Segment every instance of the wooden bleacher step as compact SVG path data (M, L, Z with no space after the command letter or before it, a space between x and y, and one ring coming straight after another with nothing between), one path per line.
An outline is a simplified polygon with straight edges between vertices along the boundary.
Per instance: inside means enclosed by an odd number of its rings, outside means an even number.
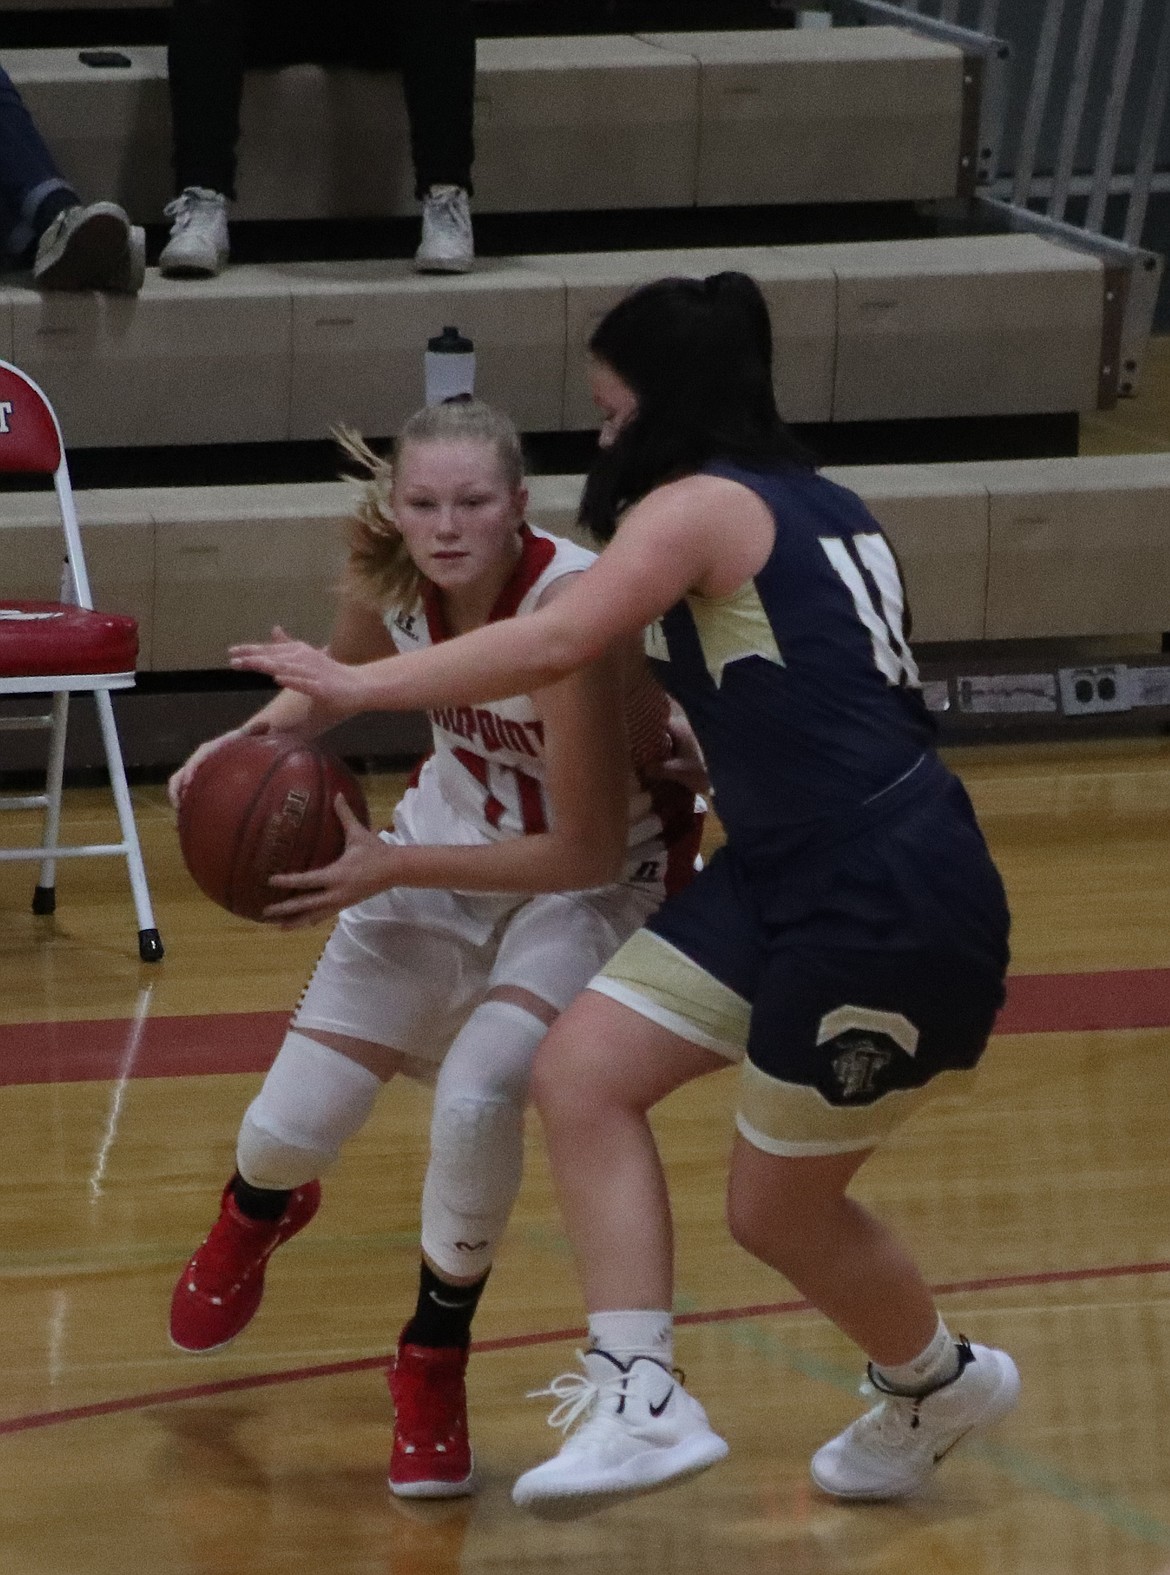
M954 197L972 189L975 84L959 50L897 28L868 28L481 39L478 46L476 208L480 213L801 203L890 202ZM373 218L416 212L405 109L398 74L306 66L248 73L243 110L237 219ZM129 68L93 68L71 49L9 50L4 63L65 173L82 192L120 200L138 223L159 223L172 188L165 48L128 45Z
M11 277L0 289L0 355L27 370L56 403L71 448L322 440L339 420L375 436L389 435L422 400L419 346L445 324L456 323L476 344L479 390L529 432L586 430L596 423L585 393L585 343L595 321L628 289L654 277L741 268L759 279L772 311L776 340L776 385L781 411L790 422L836 422L1088 411L1109 397L1101 366L1117 364L1104 341L1106 278L1101 261L1035 235L991 235L819 246L550 255L484 260L465 277L426 277L399 260L235 266L211 281L165 280L152 270L140 297L40 293Z
M1170 628L1170 453L1027 461L829 468L826 474L859 492L890 536L905 571L917 643L1144 636ZM286 623L305 639L324 640L334 612L331 591L344 553L338 524L354 494L344 482L204 488L151 488L82 492L76 495L97 602L140 619L143 672L224 669L229 643L266 637L274 622ZM8 494L0 512L0 582L13 597L30 594L56 560L58 532L43 494ZM536 476L531 479L531 519L551 531L574 536L580 476Z

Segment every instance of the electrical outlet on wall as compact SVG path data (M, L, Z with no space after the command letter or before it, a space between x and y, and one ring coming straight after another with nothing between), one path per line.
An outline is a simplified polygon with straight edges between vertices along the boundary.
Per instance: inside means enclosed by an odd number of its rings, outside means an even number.
M1099 665L1060 669L1058 674L1063 713L1067 716L1122 712L1133 708L1128 668L1123 664L1103 664Z

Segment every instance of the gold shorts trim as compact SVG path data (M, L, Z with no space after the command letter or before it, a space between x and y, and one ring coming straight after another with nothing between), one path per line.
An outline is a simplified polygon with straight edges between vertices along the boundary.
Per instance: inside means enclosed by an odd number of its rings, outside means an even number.
M608 996L690 1042L711 1050L736 1063L745 1055L751 1012L750 1003L652 931L643 928L631 936L590 983L590 989Z
M767 1153L783 1157L807 1157L851 1152L875 1147L927 1100L943 1092L957 1092L968 1085L975 1069L942 1072L923 1087L893 1091L868 1105L840 1107L830 1104L815 1088L776 1079L746 1060L742 1068L737 1128L749 1143Z
M643 928L632 935L588 986L685 1039L742 1065L736 1125L744 1139L763 1152L783 1157L813 1157L875 1148L925 1101L940 1093L965 1090L975 1069L943 1071L923 1087L893 1091L867 1105L831 1105L816 1088L774 1077L745 1058L751 1014L750 1003L654 932Z

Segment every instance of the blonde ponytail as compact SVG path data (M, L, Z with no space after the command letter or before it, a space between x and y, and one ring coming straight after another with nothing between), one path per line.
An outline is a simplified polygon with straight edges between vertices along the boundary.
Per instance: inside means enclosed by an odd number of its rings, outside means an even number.
M420 599L422 578L396 525L389 500L394 470L391 462L377 455L356 430L343 427L334 429L334 436L345 454L358 466L358 474L346 474L346 479L359 483L360 490L356 505L344 522L349 555L340 586L341 592L382 612L393 605L411 611Z

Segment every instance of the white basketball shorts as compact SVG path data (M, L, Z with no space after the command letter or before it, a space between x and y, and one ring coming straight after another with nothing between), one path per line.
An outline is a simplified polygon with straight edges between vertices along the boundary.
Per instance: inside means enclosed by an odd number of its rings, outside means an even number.
M573 1000L625 940L642 925L658 904L658 893L624 884L586 892L539 894L469 894L427 889L393 888L342 912L293 1017L294 1028L334 1032L386 1046L436 1068L467 1018L493 988L506 984L526 989L561 1012Z

